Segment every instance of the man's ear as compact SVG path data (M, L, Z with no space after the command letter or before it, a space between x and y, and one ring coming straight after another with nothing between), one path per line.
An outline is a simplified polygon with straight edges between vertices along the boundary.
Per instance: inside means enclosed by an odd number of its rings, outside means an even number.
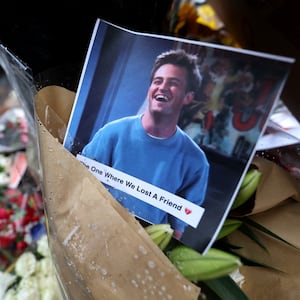
M188 92L187 92L184 99L183 104L186 105L191 104L189 103L193 102L194 98L194 92L192 91Z

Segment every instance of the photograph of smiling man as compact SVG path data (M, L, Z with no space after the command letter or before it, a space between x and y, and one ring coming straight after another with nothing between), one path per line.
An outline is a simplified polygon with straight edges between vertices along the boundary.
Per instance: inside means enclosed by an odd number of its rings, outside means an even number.
M138 178L198 205L203 203L207 187L209 171L209 164L204 153L198 145L182 130L177 125L180 115L183 106L190 104L194 99L194 95L200 87L201 77L197 63L197 57L180 49L167 51L159 55L155 61L150 77L150 83L147 94L147 108L143 113L133 116L124 117L110 122L98 130L90 142L83 148L81 155ZM120 203L136 216L151 223L170 223L175 232L175 237L180 238L185 228L188 224L163 210L136 198L120 190L108 186L108 190ZM154 200L165 202L164 199L157 199L154 193L148 195ZM174 202L166 203L178 209L180 203Z
M205 252L214 241L229 211L239 186L254 154L256 144L286 78L291 60L270 55L195 41L129 31L99 19L95 24L65 136L64 147L80 160L106 187L117 201L138 219L143 224L169 223L175 231L174 237L201 252Z

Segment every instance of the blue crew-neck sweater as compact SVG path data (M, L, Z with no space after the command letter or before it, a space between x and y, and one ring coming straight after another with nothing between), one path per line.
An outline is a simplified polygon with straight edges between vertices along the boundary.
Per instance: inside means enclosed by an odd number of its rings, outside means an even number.
M194 141L184 132L178 126L175 134L168 138L162 139L151 136L146 133L142 125L141 116L132 116L113 121L98 130L94 137L83 149L82 155L147 182L181 197L198 205L202 204L205 198L209 172L209 164L204 153ZM187 224L172 216L168 216L167 213L128 194L108 187L112 195L126 208L136 216L151 223L171 223L174 229L182 231Z

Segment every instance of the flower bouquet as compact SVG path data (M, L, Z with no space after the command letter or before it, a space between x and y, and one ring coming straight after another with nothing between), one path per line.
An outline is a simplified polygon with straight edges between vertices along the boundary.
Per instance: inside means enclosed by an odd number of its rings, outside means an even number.
M0 278L0 298L3 299L6 289L22 281L20 277L27 278L31 273L31 266L23 262L34 262L31 255L24 254L33 249L41 235L45 234L44 213L44 205L39 181L37 179L37 170L33 162L36 158L36 148L32 145L35 141L35 134L32 125L32 116L28 113L33 93L31 77L27 74L23 65L18 61L5 49L0 46L0 160ZM25 298L26 292L20 288L20 293L14 299ZM24 279L23 287L27 286ZM39 247L43 244L40 240ZM40 252L40 256L45 254Z
M61 144L74 97L74 93L58 86L49 86L39 91L36 98L37 123L39 128L39 139L41 147L41 162L44 169L43 175L45 202L50 246L59 277L63 285L63 290L68 297L75 297L74 293L94 298L109 299L143 298L156 299L161 295L174 299L199 299L205 294L210 295L211 299L245 299L263 295L271 299L272 289L268 293L256 283L257 276L269 284L276 278L292 285L297 284L297 272L291 271L290 261L295 267L295 257L300 254L296 231L298 219L292 209L298 207L299 193L299 182L294 176L273 162L263 157L255 156L249 170L258 170L250 173L246 184L241 186L243 196L237 195L237 199L228 216L211 251L205 258L210 260L207 267L203 267L201 255L181 248L177 254L173 251L182 246L172 239L159 245L171 233L165 228L155 233L144 228L113 199L102 186ZM273 261L273 253L283 250L291 256L283 260L290 263L284 266ZM197 263L201 267L194 269L183 267L182 256L185 262L189 256L192 264ZM278 295L286 294L287 285L283 284L274 289ZM220 258L219 262L225 261L225 271L218 266L214 271L213 267ZM214 249L222 250L220 256L213 253ZM191 275L191 270L198 273L196 277ZM277 214L282 211L282 218ZM204 271L209 272L203 276ZM155 278L155 283L150 279Z
M158 231L150 228L145 228L116 201L93 175L69 152L62 145L73 103L75 94L59 86L48 86L37 93L34 103L41 171L41 180L46 227L53 263L63 297L69 299L199 299L206 297L213 299L247 299L247 295L252 298L273 299L277 297L293 299L299 295L297 288L299 277L297 264L299 253L299 243L296 233L296 229L299 222L295 212L298 208L299 185L297 180L278 166L262 157L255 157L250 169L257 169L256 181L249 180L245 187L248 197L238 197L211 250L205 256L193 251L171 239L168 227ZM33 202L35 208L39 206L41 198L31 196L23 199L20 194L8 194L16 205L23 204L22 209L29 213L29 219L35 222L30 205L26 205ZM36 258L26 254L25 261L32 261L34 266ZM276 288L266 291L265 286L273 286L275 281L280 283ZM15 214L10 211L6 211L5 222ZM25 214L19 223L26 224L27 214ZM288 254L288 258L279 256L283 251ZM15 277L10 277L10 284L14 284ZM13 293L22 288L17 287ZM21 263L24 257L20 254ZM16 274L22 276L22 272Z
M36 109L41 157L41 164L43 168L43 187L50 247L63 291L67 297L73 298L114 299L156 299L160 298L173 299L197 299L200 289L183 276L157 246L153 242L148 234L136 219L114 199L96 178L69 152L64 148L60 142L62 138L74 97L74 93L62 88L50 86L40 90L36 98Z
M0 187L0 270L3 271L37 238L43 229L44 217L44 208L39 183L35 181L29 168L27 146L29 142L28 123L23 109L15 100L13 107L7 107L4 113L0 117L0 126L1 130L0 135L0 172L1 176Z

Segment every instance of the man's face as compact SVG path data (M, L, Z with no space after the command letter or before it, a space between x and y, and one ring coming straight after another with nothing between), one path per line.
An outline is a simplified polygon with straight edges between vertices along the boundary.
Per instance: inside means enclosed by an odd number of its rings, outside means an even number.
M160 67L155 73L152 81L150 86L148 90L148 94L149 108L152 113L160 113L166 115L173 115L178 117L183 106L191 102L194 96L193 92L187 92L187 72L185 68L180 67L170 64L165 64Z

